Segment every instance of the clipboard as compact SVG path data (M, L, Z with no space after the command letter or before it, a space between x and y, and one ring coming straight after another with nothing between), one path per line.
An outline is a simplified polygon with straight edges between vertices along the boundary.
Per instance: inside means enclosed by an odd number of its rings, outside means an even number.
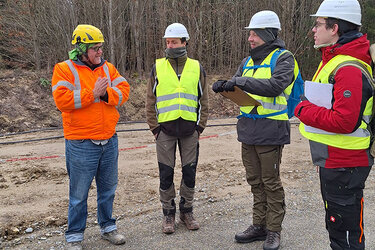
M260 106L261 104L250 96L245 92L236 86L234 86L234 91L226 91L220 92L221 95L229 99L235 103L240 106Z

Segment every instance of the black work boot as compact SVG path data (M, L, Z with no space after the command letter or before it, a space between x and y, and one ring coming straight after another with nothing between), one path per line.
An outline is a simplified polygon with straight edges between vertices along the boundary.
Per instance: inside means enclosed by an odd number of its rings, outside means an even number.
M255 241L260 241L265 240L267 235L267 231L264 225L251 225L243 232L237 233L235 236L235 240L239 243L249 243Z
M268 231L266 239L263 246L263 250L278 250L280 245L280 232Z

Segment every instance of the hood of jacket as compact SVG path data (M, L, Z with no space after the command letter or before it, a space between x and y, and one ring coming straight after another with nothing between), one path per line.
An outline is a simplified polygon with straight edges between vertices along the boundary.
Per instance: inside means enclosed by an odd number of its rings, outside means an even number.
M348 34L344 37L340 37L339 42L331 46L325 47L320 49L322 53L322 60L324 65L330 60L337 55L348 55L356 58L365 62L369 64L371 63L371 57L369 51L370 43L368 39L366 34L364 35L359 35L358 32L355 33Z

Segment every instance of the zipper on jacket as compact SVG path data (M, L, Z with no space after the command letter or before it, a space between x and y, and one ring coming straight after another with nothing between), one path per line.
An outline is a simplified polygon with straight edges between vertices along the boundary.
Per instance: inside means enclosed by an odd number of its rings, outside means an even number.
M181 85L179 71L178 62L178 58L175 58L176 68L176 74L178 79L179 93L179 98L181 98L181 91L180 93ZM180 128L180 124L178 120L176 120L176 134L179 135ZM179 111L181 107L181 106L180 102L179 105ZM178 119L180 119L179 117Z

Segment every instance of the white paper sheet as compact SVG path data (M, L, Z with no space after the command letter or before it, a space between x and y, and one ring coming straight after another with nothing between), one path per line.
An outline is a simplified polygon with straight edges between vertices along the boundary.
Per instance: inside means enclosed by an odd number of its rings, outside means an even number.
M323 107L330 109L332 106L332 94L333 84L326 84L318 83L310 81L305 81L305 95L308 100L318 106Z
M305 81L305 95L308 100L315 105L329 109L332 107L332 94L333 84L326 84L309 81ZM309 126L305 125L305 130L308 132L322 134L335 134L330 132Z

